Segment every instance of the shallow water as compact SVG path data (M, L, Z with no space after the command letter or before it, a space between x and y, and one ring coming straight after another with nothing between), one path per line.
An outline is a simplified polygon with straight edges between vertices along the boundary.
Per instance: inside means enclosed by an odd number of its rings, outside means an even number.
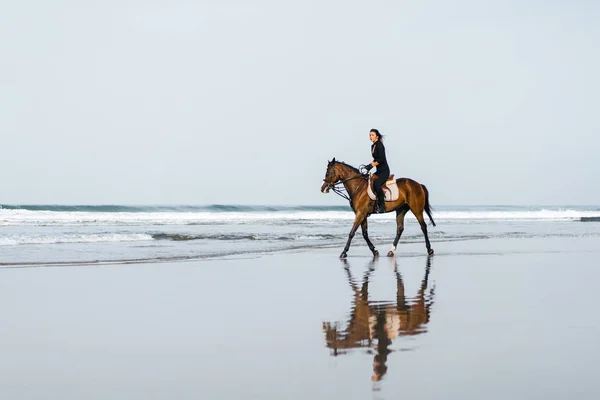
M258 253L262 254L297 249L329 247L339 248L345 243L354 217L348 206L325 207L321 206L275 207L223 206L9 206L0 206L0 266L39 265L180 260L209 258ZM438 208L433 215L437 225L428 227L431 242L463 241L472 239L554 237L596 237L600 235L600 222L592 220L600 217L600 210L597 206L581 207L566 206L562 207L455 206ZM395 213L369 217L369 235L381 251L388 251L394 238L396 229ZM400 244L423 243L423 234L413 215L409 213L406 218L406 225ZM365 246L360 232L353 241L353 247Z

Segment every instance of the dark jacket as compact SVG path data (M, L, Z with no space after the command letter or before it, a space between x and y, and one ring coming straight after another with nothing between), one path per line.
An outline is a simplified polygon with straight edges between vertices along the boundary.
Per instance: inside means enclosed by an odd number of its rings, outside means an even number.
M378 163L377 168L377 172L381 173L385 173L389 174L389 167L386 158L385 149L384 145L381 140L377 140L372 146L371 148L374 161Z

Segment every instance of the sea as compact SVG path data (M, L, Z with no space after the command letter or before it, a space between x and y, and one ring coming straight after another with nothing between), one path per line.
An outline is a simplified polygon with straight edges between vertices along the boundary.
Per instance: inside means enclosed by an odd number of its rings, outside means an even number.
M137 206L133 205L15 205L1 204L0 209L0 267L12 267L177 261L244 256L289 251L301 251L325 247L344 247L355 215L348 205L324 206L172 205ZM426 217L429 233L434 249L436 242L444 242L503 238L600 237L600 206L500 206L434 206L433 217L436 223L435 228ZM369 217L369 235L380 252L389 250L396 231L395 213L382 214ZM409 211L405 220L405 228L400 244L423 242L423 235L415 218ZM353 251L369 254L359 229L353 240L350 255Z

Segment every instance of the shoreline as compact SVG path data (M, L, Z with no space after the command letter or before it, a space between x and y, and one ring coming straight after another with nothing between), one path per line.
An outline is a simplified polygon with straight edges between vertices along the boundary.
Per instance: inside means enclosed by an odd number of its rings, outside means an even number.
M578 243L600 240L600 235L577 237L564 236L556 235L557 236L517 238L487 238L457 239L444 239L431 242L436 254L432 256L491 255L540 253L559 253L565 251L545 249L545 244L549 242L560 246L562 242L568 243L574 241ZM299 245L292 248L248 250L232 251L225 253L188 256L177 256L170 258L159 258L112 259L81 261L58 261L8 262L0 263L0 269L48 267L64 267L114 265L146 264L182 262L199 262L246 258L258 258L283 254L291 254L307 252L327 252L339 250L340 254L345 243L340 243L316 245ZM418 257L426 254L423 243L416 238L406 241L400 241L395 256L400 257ZM352 242L348 257L373 257L362 237L357 234ZM386 254L391 245L374 244L380 253L380 258L387 258ZM506 247L502 250L496 249L498 243L511 244L513 248L509 251ZM527 245L533 245L536 250L527 250ZM469 248L478 248L475 252ZM422 245L423 251L418 250Z

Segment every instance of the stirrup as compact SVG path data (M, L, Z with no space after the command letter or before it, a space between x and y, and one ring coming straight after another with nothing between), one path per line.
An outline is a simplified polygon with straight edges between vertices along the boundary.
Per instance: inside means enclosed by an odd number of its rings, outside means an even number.
M383 209L381 209L379 204L377 200L376 199L373 209L373 213L376 214L381 214L386 213L385 207L385 203L383 206Z

